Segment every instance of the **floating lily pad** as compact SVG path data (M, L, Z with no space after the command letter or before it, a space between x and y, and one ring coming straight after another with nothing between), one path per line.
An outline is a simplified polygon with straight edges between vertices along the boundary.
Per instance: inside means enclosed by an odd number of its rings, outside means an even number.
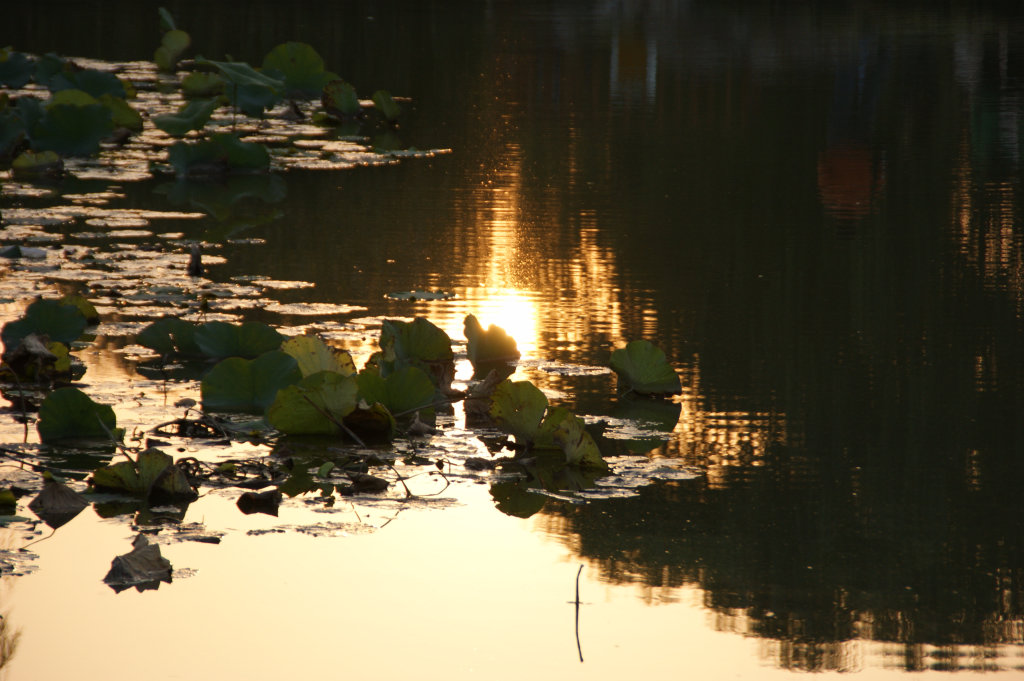
M441 291L411 290L413 291L402 291L389 293L384 297L394 300L407 300L411 301L432 300L449 300L456 296L449 292Z
M40 438L43 442L50 443L65 440L104 440L109 442L112 436L115 440L121 440L125 431L116 427L116 415L110 406L96 403L78 388L70 387L61 387L49 394L40 405L37 427Z
M323 371L330 371L346 375L352 375L356 373L355 365L350 354L346 351L329 346L317 336L306 335L290 338L282 343L281 350L295 358L304 377Z
M679 376L668 362L664 352L645 339L629 342L626 347L615 350L611 355L610 366L616 373L621 385L639 394L677 394L681 392L681 382Z
M251 360L231 356L215 365L201 382L201 396L204 409L212 411L226 411L258 414L263 413L274 402L279 390L298 382L302 377L296 361L293 357L279 350L273 350Z
M199 58L196 63L216 67L227 83L225 90L233 106L249 116L261 116L264 110L273 106L280 100L285 89L284 81L261 73L244 62L223 62Z
M102 94L108 94L116 97L123 98L127 95L123 83L112 73L89 68L84 69L65 69L51 78L46 85L55 93L66 90L79 90L87 93L98 99Z
M281 390L267 412L266 417L271 426L286 434L318 435L338 433L341 429L338 424L356 408L358 387L354 377L324 371L306 377L297 383Z

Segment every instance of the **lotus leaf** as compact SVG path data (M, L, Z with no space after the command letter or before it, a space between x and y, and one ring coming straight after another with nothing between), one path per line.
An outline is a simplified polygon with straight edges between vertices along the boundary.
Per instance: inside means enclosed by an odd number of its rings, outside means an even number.
M127 95L123 84L114 74L94 69L63 69L55 75L46 83L50 90L56 93L60 91L72 89L84 91L97 98L104 94L109 94L116 97L123 98Z
M52 340L68 344L80 337L88 324L85 317L76 305L48 299L38 299L29 305L21 318L5 324L0 332L0 337L6 349L10 350L17 346L21 339L32 333L47 335Z
M191 43L191 39L188 33L179 29L171 29L164 33L160 45L154 53L154 61L161 71L172 71L176 65L181 56Z
M194 337L195 343L206 356L214 358L239 357L252 359L266 352L280 348L285 337L272 327L260 322L251 321L236 325L220 321L203 323L195 330Z
M324 86L321 98L321 104L328 113L339 118L351 118L361 115L362 108L354 87L341 79L331 81Z
M13 110L0 111L0 159L6 159L14 155L17 150L24 143L26 134L26 127L19 115Z
M72 106L87 106L96 105L100 103L99 99L91 94L79 89L66 89L54 93L53 95L44 105L47 110L57 106L67 105Z
M379 403L383 405L394 415L400 417L404 415L410 416L418 411L424 421L432 421L434 416L435 387L429 376L418 367L408 367L390 374L385 378L374 372L362 372L357 377L360 398L369 404Z
M239 140L237 136L227 133L213 134L209 139L194 143L179 142L168 148L168 161L179 176L221 175L240 172L261 172L269 170L270 154L263 145Z
M158 13L160 28L163 31L169 31L177 28L172 14L164 7L158 7Z
M290 338L281 344L281 350L295 358L304 377L322 371L331 371L345 375L352 375L356 373L355 366L351 356L347 351L328 346L323 340L316 336L307 335Z
M389 92L385 90L377 90L372 96L372 100L376 108L387 121L392 122L397 120L402 110Z
M12 170L15 175L21 177L59 177L63 174L64 166L63 161L58 154L52 151L42 151L37 153L29 151L25 151L18 155L12 162Z
M216 411L230 411L257 414L262 413L274 402L279 390L298 382L302 377L294 358L279 350L272 350L250 360L239 357L229 357L216 364L203 379L200 386L202 403L205 410Z
M123 436L123 429L116 428L116 415L110 406L96 403L78 388L70 387L61 387L49 394L40 405L37 428L41 441L48 443L64 440L108 440L112 437L119 441Z
M128 129L133 132L140 132L143 128L143 120L140 114L129 104L124 99L107 94L102 94L99 99L100 103L108 109L111 114L111 120L115 127Z
M33 79L40 84L49 87L50 81L66 70L71 69L65 60L53 53L48 53L36 59L35 71Z
M615 371L621 384L628 389L640 394L677 394L681 392L681 382L679 376L668 362L664 352L645 339L629 342L626 347L615 350L611 353L610 367Z
M356 408L358 388L355 378L328 371L323 371L306 377L297 383L281 390L267 411L266 417L271 426L286 434L316 435L321 434L337 434L340 430L339 423Z
M470 314L464 319L464 334L468 342L467 349L468 358L474 367L487 363L516 361L520 356L515 339L510 336L501 328L492 324L485 330L474 315Z
M196 326L179 318L167 316L157 320L148 325L139 332L136 337L136 342L165 356L176 352L181 355L194 356L202 356L202 351L194 340Z
M602 473L607 472L608 467L591 435L586 431L584 421L570 412L558 420L553 435L555 441L563 451L568 465Z
M214 110L220 105L216 99L209 100L195 100L187 103L174 114L167 114L153 117L153 124L167 134L176 137L182 137L190 131L202 129L209 120Z
M496 508L507 515L520 518L527 518L538 512L543 508L548 497L533 490L522 480L493 483L490 487L490 492L495 502Z
M100 148L100 141L110 135L114 129L110 110L101 104L84 106L58 105L47 108L45 115L31 128L30 133L33 148L37 150L51 150L64 155L77 156L89 156L95 154Z
M92 475L90 481L95 488L106 491L124 492L142 499L161 502L187 500L194 500L198 496L180 467L175 464L171 456L156 448L149 448L139 454L136 460L128 460L98 469Z
M410 322L394 320L384 320L379 343L383 353L381 365L382 375L410 366L418 366L426 371L435 383L441 387L445 387L444 377L448 364L453 364L454 354L451 347L451 340L445 332L424 318L417 318Z
M93 304L86 298L80 294L70 293L59 299L59 303L66 305L72 305L79 309L88 324L98 324L100 320L98 312Z
M0 85L14 89L21 88L31 80L36 68L34 63L25 54L14 51L9 48L0 49Z
M311 98L319 96L327 83L338 78L335 74L325 71L323 60L313 47L308 44L300 42L287 42L274 47L264 58L262 66L264 72L278 72L284 82L287 95L293 97Z
M224 79L218 73L194 71L184 77L181 82L182 93L186 97L206 97L219 94L224 91L225 83Z
M395 433L397 426L396 422L390 411L382 404L378 402L369 405L365 400L361 400L357 406L344 420L345 425L350 429L364 438L391 438Z
M281 99L285 86L284 81L260 73L244 62L221 62L199 58L196 63L214 66L227 82L226 92L233 106L250 116L260 116L264 110L273 106Z
M491 396L490 416L502 430L513 435L520 446L530 447L538 435L548 402L546 395L529 381L513 381L505 380L497 386Z
M47 342L46 337L35 334L30 334L21 340L18 346L5 352L3 356L3 363L0 367L0 380L16 382L42 382L51 383L62 382L66 383L70 381L72 364L68 347L64 344L56 341Z

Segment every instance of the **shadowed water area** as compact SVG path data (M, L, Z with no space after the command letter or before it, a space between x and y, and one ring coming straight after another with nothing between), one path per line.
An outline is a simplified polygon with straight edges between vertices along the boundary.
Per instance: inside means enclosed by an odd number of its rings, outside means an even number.
M1024 271L1020 137L1024 123L1024 21L1014 3L859 3L579 2L211 3L167 0L166 7L192 36L191 56L259 62L279 42L306 41L363 96L383 87L406 102L402 123L356 141L305 129L268 175L185 183L160 170L166 144L148 124L137 146L70 163L57 183L25 182L0 169L0 241L43 251L5 264L0 281L1 321L17 319L34 296L81 288L102 319L76 351L88 369L78 384L97 401L112 405L130 436L182 415L177 399L199 399L199 372L162 365L134 336L157 317L264 321L290 336L311 331L350 351L360 367L376 348L383 319L426 317L455 340L458 388L472 383L462 328L467 313L507 329L523 352L514 375L587 420L611 468L609 476L566 484L477 469L470 459L496 457L460 405L439 416L438 435L388 444L390 491L326 502L313 491L287 496L278 516L239 513L236 488L208 489L183 511L94 504L52 534L20 501L16 519L0 530L0 673L12 679L371 677L437 679L790 678L805 670L874 680L957 670L1015 677L1024 670ZM51 52L159 81L150 59L161 38L155 8L148 3L57 3L17 9L0 24L0 44L37 55ZM661 400L623 395L608 364L611 351L641 337L661 347L682 381L681 395ZM113 559L144 529L174 566L173 580L154 589L114 591L102 581ZM79 490L94 455L46 449L13 403L0 414L1 443L69 473ZM223 446L179 437L167 450L214 464L232 457L288 459L298 446L239 440ZM250 131L268 142L296 133L271 116ZM3 479L38 488L38 476L9 462ZM203 246L204 276L185 275L192 243Z

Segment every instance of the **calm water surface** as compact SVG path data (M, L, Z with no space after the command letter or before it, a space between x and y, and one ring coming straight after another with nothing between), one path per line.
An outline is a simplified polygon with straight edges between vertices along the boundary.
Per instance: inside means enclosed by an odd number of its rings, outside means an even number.
M1016 15L985 10L827 9L794 2L786 11L727 3L470 3L220 4L167 2L204 54L256 61L279 41L305 40L362 93L383 87L414 100L414 115L396 134L401 145L452 152L384 167L286 172L280 198L153 228L205 240L213 283L238 282L255 275L306 285L278 288L246 316L290 328L316 328L364 359L373 349L381 316L426 316L460 340L466 313L505 326L525 353L518 373L593 422L642 416L662 425L663 440L608 444L666 462L661 479L615 498L586 502L511 491L471 477L428 503L386 501L328 515L331 537L300 530L319 521L313 504L286 504L279 519L240 515L230 494L212 493L191 506L185 519L226 533L221 544L171 543L163 549L180 573L157 591L114 593L100 581L113 556L127 551L132 528L89 511L31 550L39 556L35 573L2 579L2 605L10 626L22 632L8 678L278 678L286 674L392 678L782 678L802 671L855 672L863 679L959 669L1018 675L1024 668L1024 347L1024 243L1021 236L1021 127L1024 122L1024 24ZM57 5L61 12L23 11L0 28L0 45L113 60L146 59L158 40L154 10L131 3ZM600 368L612 349L641 336L663 347L684 380L679 401L653 407L613 399L614 379ZM112 326L101 350L88 354L87 382L143 428L155 424L149 413L131 410L131 388L153 389L121 348L132 340ZM179 210L155 179L115 183L118 207ZM452 300L396 302L385 294L416 289L447 290ZM446 424L453 447L475 447L458 410ZM73 246L86 225L75 221L42 230ZM343 314L307 314L316 304L360 306ZM169 400L199 393L194 382L171 385ZM0 211L39 203L5 193ZM17 317L25 301L11 300L5 315ZM20 428L7 425L5 440L20 441ZM581 564L579 613L573 602ZM238 312L221 299L213 311Z

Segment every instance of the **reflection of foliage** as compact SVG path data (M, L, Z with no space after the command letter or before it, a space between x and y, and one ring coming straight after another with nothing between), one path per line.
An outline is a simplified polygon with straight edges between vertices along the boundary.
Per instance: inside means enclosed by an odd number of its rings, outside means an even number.
M0 670L7 666L16 653L20 640L21 630L13 628L8 615L0 615Z

